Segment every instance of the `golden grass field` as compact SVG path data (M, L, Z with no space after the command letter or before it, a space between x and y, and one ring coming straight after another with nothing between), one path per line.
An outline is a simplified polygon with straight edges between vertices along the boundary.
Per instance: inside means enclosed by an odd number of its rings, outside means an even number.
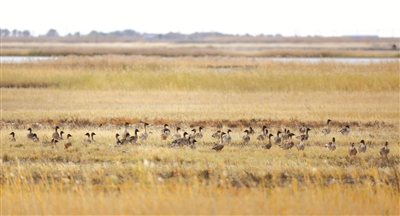
M342 214L399 215L399 210L399 64L398 60L363 63L324 61L318 63L299 61L279 62L263 59L220 57L181 57L177 58L108 55L88 57L71 56L34 62L1 64L1 186L1 213L6 215L27 214L80 214L260 214ZM263 125L267 125L269 132L274 134L285 127L297 134L302 123L311 128L305 151L299 153L296 148L286 151L274 144L270 150L261 148L263 142L255 140ZM171 140L161 141L160 131L164 123L169 123L172 134L178 125L188 132L193 128L204 126L204 138L198 140L196 149L184 148L178 149L170 148ZM115 134L124 132L124 122L130 122L129 131L133 132L136 127L143 132L143 122L149 123L148 131L152 132L146 141L115 147ZM214 131L232 129L233 143L218 153L210 149L217 141L210 136ZM72 134L72 147L65 151L62 141L54 148L48 143L56 125L67 134ZM358 147L361 139L366 141L368 148L366 153L351 158L347 152L352 142ZM242 148L240 139L250 125L256 130L249 144ZM83 144L85 132L96 132L95 143ZM41 140L35 143L25 138L30 126ZM379 150L387 140L391 154L386 158L379 156ZM332 152L322 147L334 137L338 148ZM324 135L321 131L328 118L332 119L330 135ZM351 129L350 135L343 135L338 132L347 123ZM8 140L10 131L16 132L16 143Z

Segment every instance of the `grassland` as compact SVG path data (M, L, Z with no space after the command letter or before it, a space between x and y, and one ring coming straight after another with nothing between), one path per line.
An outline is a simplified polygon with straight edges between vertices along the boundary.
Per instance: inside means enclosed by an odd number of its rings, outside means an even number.
M188 57L172 58L108 55L110 56L79 57L73 56L45 61L2 65L1 112L1 181L2 214L242 214L368 214L399 215L399 184L399 68L398 61L361 63L319 62L277 62L261 59L210 57L194 58ZM275 145L269 150L261 149L262 142L257 141L253 135L249 145L241 148L240 141L244 129L251 126L259 133L262 125L268 125L269 132L274 134L284 127L296 132L302 122L312 128L305 152L294 150L284 151ZM170 141L161 141L159 135L163 123L168 123L172 130L179 126L189 132L192 127L205 126L204 138L198 141L196 149L170 149ZM131 122L129 132L136 127L143 131L143 121L150 123L148 140L132 145L114 147L116 133L122 132L125 121ZM64 132L72 134L73 147L65 151L60 143L55 149L48 144L55 125L59 125ZM217 154L210 149L216 141L210 135L217 130L225 130L232 129L233 143ZM347 152L351 142L358 144L361 139L367 140L368 151L351 158ZM27 127L32 127L41 140L37 143L26 140ZM338 149L332 153L321 146L336 136ZM96 143L82 144L85 132L96 132ZM381 158L378 151L387 140L391 151L388 158ZM321 133L327 118L332 119L331 134L327 136ZM352 130L348 136L341 135L337 131L348 123ZM17 143L8 141L10 131L16 132Z

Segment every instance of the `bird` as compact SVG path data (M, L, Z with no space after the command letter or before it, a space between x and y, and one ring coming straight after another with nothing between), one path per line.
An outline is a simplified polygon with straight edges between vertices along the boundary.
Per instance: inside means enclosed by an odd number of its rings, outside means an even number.
M57 126L55 127L55 131L52 135L52 138L56 140L59 140L60 138L60 136L58 132L59 126Z
M225 132L221 132L220 135L220 141L213 146L212 149L212 150L219 151L220 151L224 148L223 137L226 133Z
M64 131L60 131L60 135L59 140L63 140L63 137Z
M176 133L170 138L173 140L174 140L178 139L182 137L180 133L179 134L179 130L181 130L181 128L179 127L176 128Z
M193 133L189 135L189 138L195 139L194 138L196 134L196 129L193 129L191 130Z
M50 147L54 148L58 146L56 145L58 141L58 140L53 138L51 142L52 146Z
M135 134L134 135L129 137L129 142L132 143L136 143L136 142L138 139L138 132L141 132L137 129L135 129Z
M189 143L188 133L186 132L184 132L183 135L183 137L173 141L171 147L181 147L185 145L188 145Z
M248 134L249 132L249 135L253 135L255 132L251 126L250 125L248 132L249 130Z
M33 134L35 133L32 133L32 129L30 128L26 129L30 132L27 134L27 138L30 139L34 140L33 139Z
M224 136L222 138L222 142L225 146L225 144L230 145L230 144L232 140L232 138L230 134L232 132L231 129L228 129L226 133L224 133Z
M32 135L32 139L34 142L38 142L39 140L39 138L38 138L36 133L33 133Z
M304 151L305 147L305 143L304 142L305 138L303 137L302 136L300 143L296 145L297 150L300 151Z
M244 145L248 143L249 143L250 139L250 135L249 137L250 131L246 129L246 130L243 132L247 134L243 136L242 139L243 144L241 145Z
M144 123L144 132L140 135L140 139L145 140L148 138L147 127L149 124L148 123Z
M221 131L219 130L213 134L212 135L213 138L218 139L220 138Z
M279 146L280 147L285 150L287 150L291 149L294 145L294 143L292 139L292 136L296 134L290 133L288 133L288 136L287 141Z
M9 137L9 141L16 142L15 135L15 134L16 133L12 132L8 135L12 135Z
M309 134L308 136L308 131L312 130L310 128L306 128L305 132L306 133L296 137L298 139L303 139L304 137L304 140L308 140Z
M272 147L271 138L273 135L274 134L269 134L268 137L268 141L263 147L263 148L268 149L270 149Z
M326 135L330 133L331 131L329 127L329 125L331 121L329 118L327 121L327 126L322 129L322 133Z
M122 143L119 138L119 136L120 136L117 132L115 136L116 138L116 143L115 141L116 146L123 144Z
M94 135L97 135L95 134L97 133L93 132L91 134L91 142L96 142L94 139Z
M347 125L338 132L342 133L344 135L348 135L350 133L350 129L349 125Z
M161 138L162 140L166 140L170 134L170 131L168 127L169 127L168 124L164 124L164 127L161 132L162 132L161 134Z
M266 130L267 126L264 125L262 129L262 134L260 134L257 138L257 140L261 141L265 139L266 137L267 139L268 134L268 130Z
M281 138L279 135L281 134L281 131L278 131L277 134L278 135L274 138L275 144L280 144L282 139Z
M381 148L379 152L381 156L386 157L387 157L390 151L390 149L388 147L388 142L386 142L384 147Z
M283 140L286 140L288 138L288 134L290 131L285 128L284 127L284 132L281 132L282 135L281 136Z
M73 136L70 134L69 135L68 133L67 138L64 144L64 148L67 149L72 146L72 144L70 140L68 139Z
M130 123L129 122L125 122L125 129L123 133L122 132L122 137L125 138L126 138L128 133L130 133L128 131L128 127Z
M333 137L332 140L332 142L330 142L326 144L325 143L325 148L327 148L329 150L334 151L336 148L335 137Z
M349 147L349 151L348 151L350 156L356 156L357 152L356 148L354 147L354 143L353 142L350 148Z
M307 126L306 128L304 123L303 122L301 127L299 127L299 131L302 135L303 134L306 132Z
M128 144L130 141L130 134L129 131L126 135L125 133L125 137L123 137L120 141L122 145L124 144Z
M195 134L195 138L198 139L204 138L203 137L202 131L203 127L201 126L200 126L197 133Z
M90 135L91 134L87 133L84 135L87 136L83 141L83 142L90 143L91 143Z
M196 149L196 145L195 144L197 141L194 139L190 139L189 142L189 147L192 149Z
M365 144L365 141L363 140L361 140L360 143L358 150L360 153L365 153L367 148Z

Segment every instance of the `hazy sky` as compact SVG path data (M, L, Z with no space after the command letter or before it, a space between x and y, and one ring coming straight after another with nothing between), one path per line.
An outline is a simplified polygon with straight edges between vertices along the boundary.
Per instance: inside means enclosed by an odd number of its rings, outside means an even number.
M92 30L107 32L118 30L131 29L141 32L154 33L180 32L185 33L212 31L234 34L280 34L288 36L297 34L301 36L312 35L334 36L364 34L388 37L400 35L400 0L275 0L153 0L98 0L94 1L84 0L0 0L0 28L24 30L30 30L34 35L45 34L50 28L54 28L62 35L79 31L85 35Z

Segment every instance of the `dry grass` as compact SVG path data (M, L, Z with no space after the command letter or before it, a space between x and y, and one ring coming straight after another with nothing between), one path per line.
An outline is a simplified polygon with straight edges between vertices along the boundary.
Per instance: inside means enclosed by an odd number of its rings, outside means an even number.
M2 117L1 132L1 209L3 214L221 214L364 214L399 215L399 190L399 97L398 62L354 63L323 62L319 63L295 62L278 62L240 58L171 58L112 56L97 57L70 57L47 61L2 65L1 112ZM271 133L276 134L277 130L287 127L296 133L302 122L312 128L305 152L298 153L295 149L284 151L275 145L269 150L261 149L262 142L256 141L256 135L252 136L250 144L242 148L240 141L244 128L251 126L259 133L265 123ZM194 127L205 126L204 138L198 141L197 149L170 149L170 141L161 141L159 137L163 123L169 123L173 131L178 125L188 132ZM115 133L122 133L125 120L132 123L128 130L142 129L141 120L150 123L149 129L152 133L147 141L140 141L135 145L114 147ZM59 125L66 134L72 134L72 147L66 151L60 143L56 149L43 142L49 141L55 125ZM233 143L217 154L210 147L216 142L210 135L218 129L225 130L232 128ZM351 142L359 143L362 138L367 141L368 151L351 159L347 152ZM27 127L32 127L42 141L36 143L26 140ZM339 148L333 153L321 147L335 136ZM85 133L95 131L97 143L86 145L82 143ZM321 132L327 118L333 119L331 135L325 136ZM387 140L391 151L388 158L381 158L378 151ZM353 129L347 137L336 132L347 123ZM8 141L10 131L16 132L17 143Z

